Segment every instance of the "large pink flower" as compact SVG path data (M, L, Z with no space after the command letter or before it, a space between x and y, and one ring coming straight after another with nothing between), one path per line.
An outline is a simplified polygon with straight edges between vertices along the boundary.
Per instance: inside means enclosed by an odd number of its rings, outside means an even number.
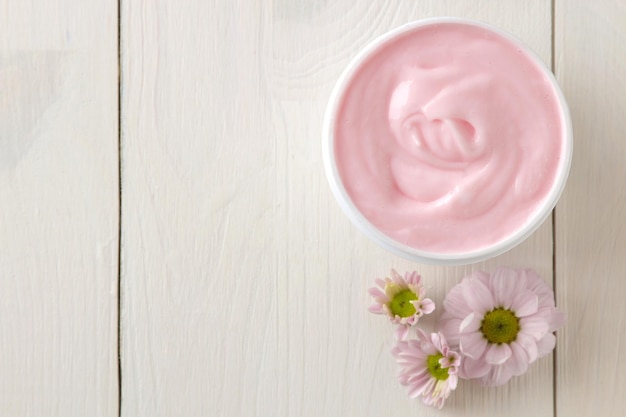
M420 330L416 328L417 340L399 340L392 352L400 366L399 379L402 384L409 387L409 397L414 398L420 396L423 402L428 405L437 407L441 409L445 401L456 387L458 382L457 370L461 360L459 354L450 349L444 336L440 333L433 333L428 336Z
M484 385L495 386L504 384L511 378L525 373L530 363L552 351L556 340L553 332L565 324L565 315L555 308L554 293L534 271L527 269L498 268L492 275L482 272L476 272L466 277L449 292L444 301L445 310L441 319L441 331L447 338L451 345L459 347L463 357L463 364L459 372L460 378L477 378Z
M422 277L416 272L407 272L404 278L392 269L391 272L392 278L376 279L377 287L370 288L369 291L376 303L370 306L369 311L378 314L384 314L388 316L392 322L401 325L398 329L398 337L403 340L407 335L409 326L415 325L424 314L429 314L435 309L435 305L433 301L425 297L425 291L420 282Z

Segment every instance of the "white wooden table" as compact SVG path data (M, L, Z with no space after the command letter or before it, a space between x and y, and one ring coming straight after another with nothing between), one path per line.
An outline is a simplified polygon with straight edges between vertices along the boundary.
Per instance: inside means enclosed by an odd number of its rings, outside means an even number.
M0 416L125 417L182 416L626 416L626 301L626 3L620 0L450 1L183 0L159 1L0 0L0 363ZM417 265L389 254L356 231L333 200L323 172L320 144L323 112L333 84L351 57L374 37L413 19L445 15L471 17L500 26L524 40L553 68L570 104L575 136L574 160L568 186L552 218L524 244L484 264L450 268ZM391 268L421 271L431 295L438 300L469 270L492 270L498 265L533 267L554 285L558 306L569 315L568 325L559 332L556 353L536 362L529 373L498 389L487 389L463 382L440 413L406 397L406 390L396 382L388 322L367 313L369 285Z

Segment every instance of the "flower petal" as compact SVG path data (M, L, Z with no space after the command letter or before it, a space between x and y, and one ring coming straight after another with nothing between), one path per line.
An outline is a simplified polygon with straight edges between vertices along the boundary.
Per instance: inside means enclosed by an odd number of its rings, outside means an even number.
M416 340L412 339L407 341L398 341L396 347L392 350L392 354L398 359L414 361L419 361L426 358L428 356L422 352L420 348L420 342Z
M459 331L463 333L469 333L476 332L480 329L481 323L484 317L484 316L480 315L476 313L471 313L460 323L459 327Z
M458 346L460 334L459 331L461 319L452 317L445 311L439 322L439 331L444 334L446 338L450 345Z
M460 344L460 350L467 356L473 359L477 359L481 357L487 347L487 341L480 332L476 332L472 333L461 335Z
M538 298L535 294L530 291L524 290L526 291L520 291L516 296L511 306L511 310L514 312L517 317L524 317L528 316L537 312L538 308Z
M488 287L489 280L490 276L491 275L483 271L475 271L468 276L475 279L476 279Z
M420 346L421 350L428 355L435 355L439 353L439 352L435 346L429 341L423 341Z
M491 275L489 283L493 293L495 305L506 309L510 309L519 287L519 281L517 271L513 269L503 267L498 269Z
M485 357L485 361L493 365L500 365L506 362L511 356L512 352L510 347L506 344L491 344L486 353Z
M487 374L493 366L482 360L475 360L471 358L467 357L462 360L459 376L466 379L480 378Z
M473 311L467 304L463 295L463 290L461 284L457 284L449 291L444 300L444 309L452 316L458 318L464 318Z
M535 339L531 336L520 332L518 334L515 342L520 344L519 345L523 348L527 354L529 364L534 362L538 356L538 352L537 343Z
M444 368L454 368L459 366L460 362L460 355L455 352L449 352L447 355L439 359L439 361L440 365ZM452 372L455 369L451 369Z
M397 339L403 341L408 339L409 331L410 327L405 325L400 325L398 326L397 326L395 334Z
M414 271L410 272L406 272L405 275L405 280L407 284L411 285L417 285L419 284L421 280L421 276L416 272L418 271Z
M416 389L412 389L409 393L409 397L411 398L415 398L420 395L426 396L433 388L435 384L436 380L433 378L429 377L425 382L425 383L419 385Z
M551 352L554 348L556 344L556 336L552 333L547 333L542 339L537 342L538 356L539 358L545 356Z
M524 333L533 337L537 341L544 337L547 332L548 332L549 328L548 322L540 316L534 315L535 316L525 317L521 318L519 322L520 326L520 333Z
M444 348L444 344L447 345L447 344L444 337L439 333L431 333L431 342L438 352L443 352Z
M403 288L404 288L408 285L407 284L403 277L394 269L392 269L391 272L392 277L391 278L394 283Z
M410 384L423 382L431 377L430 373L424 364L425 360L422 364L404 364L405 368L403 369L404 375L405 373L404 379L408 385Z
M428 314L432 313L435 309L435 303L430 299L426 298L419 301L413 303L418 304L418 305L423 314ZM416 308L417 310L417 305Z
M418 341L426 341L430 340L430 337L422 330L418 328L416 328L415 331L417 338Z
M516 342L511 342L510 346L512 353L510 360L507 362L507 366L509 366L513 375L516 376L520 375L526 372L528 368L529 360L527 353L524 349L520 344Z
M388 302L389 300L386 294L382 292L379 288L375 287L372 287L368 289L368 293L373 297L383 302Z
M510 369L502 364L498 366L493 366L488 374L479 381L482 385L486 386L490 386L494 387L503 385L510 380L513 375Z
M375 314L383 314L385 313L381 305L377 304L374 304L368 307L368 311Z
M461 284L462 286L464 299L469 307L474 311L482 315L494 308L494 303L492 295L487 287L479 280L475 278L465 278Z
M525 287L540 296L549 296L546 298L555 298L552 289L548 285L534 270L530 269L525 269L520 271L520 275L525 277L527 281Z
M543 307L555 307L554 297L554 293L552 289L535 271L528 269L521 271L527 278L528 283L526 288L531 291L538 296L540 309Z
M422 330L418 328L414 328L417 336L417 340L411 341L412 342L417 343L417 345L422 352L427 355L433 355L438 353L437 349L432 344L430 336L428 335Z
M549 331L552 332L557 330L564 326L566 321L566 314L555 308L555 309L552 310L549 321Z
M432 378L428 378L422 381L415 381L411 382L412 387L409 391L408 396L411 398L415 398L422 394L424 390L428 387L429 387L429 384L432 384Z
M455 375L450 375L448 381L448 386L450 390L450 391L455 390L458 384L458 377Z

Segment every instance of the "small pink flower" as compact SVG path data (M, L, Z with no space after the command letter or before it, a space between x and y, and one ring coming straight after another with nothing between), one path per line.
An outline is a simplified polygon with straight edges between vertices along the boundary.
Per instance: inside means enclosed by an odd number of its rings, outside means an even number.
M449 292L444 301L445 310L441 319L441 332L445 334L451 345L459 347L463 357L463 364L458 375L462 378L478 379L483 385L496 386L504 384L511 378L525 373L530 363L552 351L556 340L553 332L565 324L565 315L555 308L554 293L534 271L527 269L498 268L492 275L482 272L476 272L466 277Z
M391 272L392 277L382 279L378 278L375 282L379 286L370 288L369 292L374 299L375 303L369 307L369 311L376 314L384 314L388 316L393 323L399 324L398 335L399 339L404 339L407 335L409 326L415 325L424 314L429 314L434 311L435 305L433 301L425 297L425 291L423 287L420 283L421 277L417 272L407 272L404 278L392 269Z
M456 389L458 381L457 371L461 361L459 354L450 349L444 336L440 333L433 333L428 336L420 330L416 328L417 340L400 340L393 349L392 353L400 367L399 378L401 384L409 387L409 397L414 398L420 396L423 402L430 406L435 406L440 409L452 391Z

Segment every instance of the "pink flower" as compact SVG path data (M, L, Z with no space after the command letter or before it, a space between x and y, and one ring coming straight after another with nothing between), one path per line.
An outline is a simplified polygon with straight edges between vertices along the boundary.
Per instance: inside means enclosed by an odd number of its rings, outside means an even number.
M400 340L393 349L392 353L400 366L399 379L402 384L409 387L409 397L414 398L420 396L423 402L430 406L435 406L441 409L445 401L456 387L458 382L457 372L461 360L459 354L450 349L444 336L440 333L433 333L429 336L417 329L417 340Z
M404 278L392 269L391 272L392 278L376 279L377 287L370 288L369 292L374 299L375 303L368 308L370 312L378 314L386 314L392 322L400 325L398 332L398 339L404 339L407 335L409 326L415 325L424 314L429 314L434 311L435 305L433 301L425 297L425 291L423 287L420 283L421 277L417 272L407 272Z
M459 346L463 359L463 365L459 371L460 378L477 378L483 385L496 386L504 384L511 378L525 373L530 363L552 351L556 340L553 332L565 324L565 315L555 308L554 293L534 271L527 269L498 268L492 275L482 272L477 272L466 277L449 292L444 301L445 310L441 319L441 330L452 346Z

